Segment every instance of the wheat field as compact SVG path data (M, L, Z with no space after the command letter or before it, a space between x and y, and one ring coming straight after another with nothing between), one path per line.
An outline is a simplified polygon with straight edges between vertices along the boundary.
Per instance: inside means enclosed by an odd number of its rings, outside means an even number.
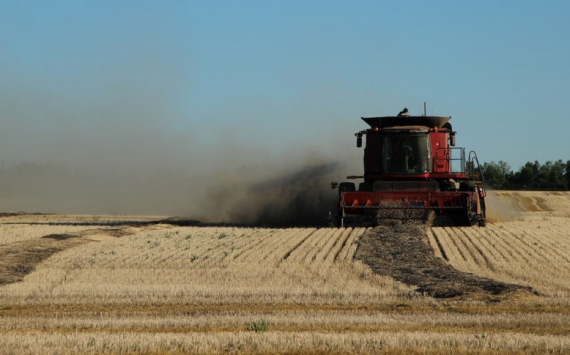
M0 217L0 271L0 354L41 353L54 354L77 353L386 353L449 353L458 354L501 353L570 354L570 194L559 192L492 192L489 197L489 223L487 227L430 227L426 239L436 255L458 270L504 282L531 287L535 291L510 294L505 297L436 299L386 275L375 274L369 266L355 258L358 241L368 229L292 228L287 229L179 226L163 223L143 224L155 217L26 215Z
M494 214L489 225L485 228L432 228L428 233L429 242L436 255L445 259L457 269L505 282L532 286L540 292L555 299L565 300L570 299L570 226L569 221L570 195L562 192L495 192L492 198L495 206L500 208Z

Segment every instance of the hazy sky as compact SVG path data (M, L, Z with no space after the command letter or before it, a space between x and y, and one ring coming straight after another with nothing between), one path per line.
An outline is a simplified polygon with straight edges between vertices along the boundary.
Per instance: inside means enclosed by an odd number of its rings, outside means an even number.
M516 170L527 161L570 160L570 1L265 1L0 1L0 161L8 162L23 161L137 167L160 161L159 168L189 167L197 172L212 166L237 168L258 163L256 156L276 164L293 156L328 155L351 159L350 165L360 166L362 151L355 148L353 133L366 127L360 116L394 115L407 106L412 114L422 114L424 100L429 114L452 117L458 145L477 152L481 161L505 160Z

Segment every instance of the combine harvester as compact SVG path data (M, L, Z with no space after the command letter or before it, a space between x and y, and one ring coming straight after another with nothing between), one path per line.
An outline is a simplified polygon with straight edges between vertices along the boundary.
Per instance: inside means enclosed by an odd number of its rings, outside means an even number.
M330 214L329 219L332 224L339 227L350 226L373 226L388 220L426 219L428 215L435 216L435 220L451 222L455 225L474 225L485 226L485 195L484 179L475 151L470 151L466 160L465 148L454 147L456 134L449 122L452 117L428 116L409 116L406 108L397 116L361 118L371 127L355 134L357 138L357 147L362 147L362 137L366 135L366 145L364 151L364 176L348 176L347 179L363 179L357 190L354 182L331 183L332 188L338 188L337 215Z

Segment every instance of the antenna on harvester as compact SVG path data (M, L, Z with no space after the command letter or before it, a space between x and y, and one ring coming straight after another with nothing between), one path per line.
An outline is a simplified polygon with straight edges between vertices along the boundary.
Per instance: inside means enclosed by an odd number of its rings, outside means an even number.
M426 103L424 100L424 116L427 116L426 111Z

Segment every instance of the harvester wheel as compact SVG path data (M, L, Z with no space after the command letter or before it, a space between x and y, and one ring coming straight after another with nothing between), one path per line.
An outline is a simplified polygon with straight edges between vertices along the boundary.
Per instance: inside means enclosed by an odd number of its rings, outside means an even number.
M484 227L486 226L486 222L485 218L480 218L478 221L478 227Z

